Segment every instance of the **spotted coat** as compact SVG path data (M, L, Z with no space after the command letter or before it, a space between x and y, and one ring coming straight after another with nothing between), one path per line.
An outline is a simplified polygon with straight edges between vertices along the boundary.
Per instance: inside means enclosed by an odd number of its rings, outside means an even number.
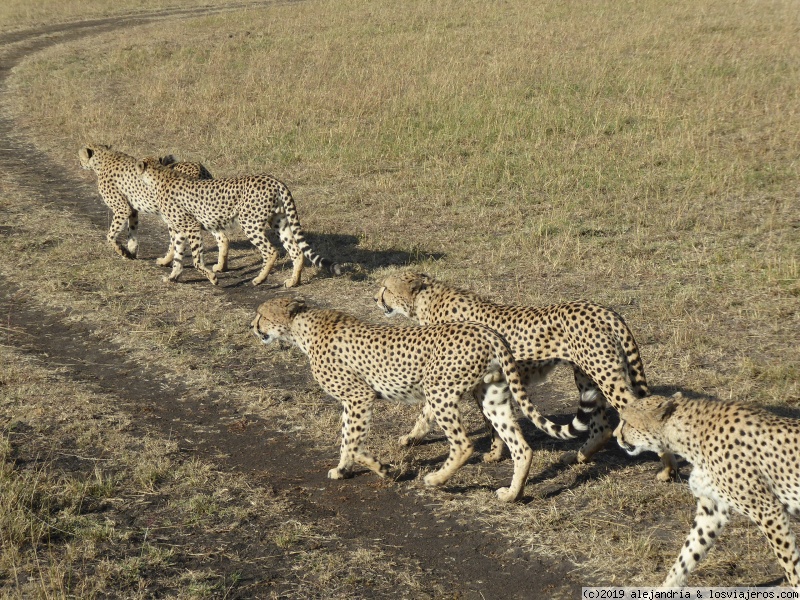
M684 457L694 466L688 483L697 501L696 515L686 542L662 585L672 587L683 586L692 570L706 555L727 523L732 509L750 518L766 536L785 573L787 581L793 587L800 587L800 557L788 515L800 516L800 420L780 417L753 406L740 403L675 397L652 396L623 409L620 423L614 433L621 447L634 456L643 451L674 452Z
M182 260L186 244L190 247L195 268L204 273L215 286L218 282L215 274L227 269L228 241L221 239L225 232L236 220L252 244L258 248L262 256L263 266L251 283L258 285L266 279L278 257L277 248L267 239L267 230L274 226L293 263L292 276L284 282L286 287L293 287L299 284L305 255L315 265L339 274L341 268L312 251L304 236L291 193L283 183L269 175L261 175L205 180L191 179L162 166L157 161L145 160L137 162L136 169L144 184L154 190L158 207L174 232L176 248L172 272L165 280L176 282L182 270ZM200 230L204 226L217 240L219 252L217 264L210 271L205 265Z
M529 402L511 353L503 340L487 327L472 323L451 323L419 327L397 327L366 324L342 312L310 308L301 300L283 297L262 303L252 324L253 333L266 344L280 339L294 343L308 356L313 377L327 393L341 401L343 406L340 459L337 467L329 471L328 477L336 479L348 476L355 464L363 465L384 478L389 469L367 451L363 444L369 429L374 401L380 399L427 404L450 443L449 454L442 467L424 478L425 485L442 485L470 458L473 448L460 419L459 399L476 388L481 391L483 413L511 450L514 472L511 486L496 492L502 501L514 501L522 494L532 458L532 453L514 417L508 394L521 405Z
M79 160L83 169L94 171L97 178L98 190L104 202L113 212L112 221L107 234L107 240L119 255L130 259L137 258L138 242L137 234L139 213L160 215L153 190L144 185L136 170L137 159L124 153L112 150L108 145L86 145L79 152ZM211 175L202 164L190 162L178 162L173 155L148 158L193 179L211 179ZM170 231L170 246L166 256L157 261L160 265L170 264L174 253L173 235ZM116 240L127 222L128 228L128 239L125 245Z
M569 425L561 426L546 421L535 424L554 437L569 438L589 429L589 438L574 458L584 463L610 439L612 432L606 414L606 398L613 407L619 409L649 393L639 349L631 332L620 315L610 309L588 301L579 301L540 307L503 305L490 302L473 293L450 286L423 274L408 271L386 279L375 297L376 302L386 315L402 314L423 324L457 321L474 321L488 326L504 337L515 356L524 384L542 381L558 363L568 363L572 368L580 396L579 412ZM409 435L401 438L401 442L412 443L422 438L430 429L430 415L423 412ZM674 468L674 459L666 454L660 479L668 479ZM499 439L494 435L493 453L498 456L503 450Z

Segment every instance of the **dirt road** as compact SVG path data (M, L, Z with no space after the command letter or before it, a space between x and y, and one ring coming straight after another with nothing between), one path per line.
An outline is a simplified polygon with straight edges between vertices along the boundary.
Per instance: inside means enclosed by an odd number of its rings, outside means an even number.
M453 598L528 598L549 597L553 589L572 588L577 595L580 585L568 576L571 566L515 557L492 536L470 525L436 518L421 500L399 486L357 484L344 487L328 485L324 477L331 457L304 445L296 436L276 432L265 422L250 422L246 435L233 433L225 428L201 427L230 416L234 409L221 402L213 407L167 402L155 382L161 381L159 367L130 362L122 351L106 340L101 341L79 323L66 322L62 315L44 314L26 299L25 293L6 281L0 285L0 313L7 316L7 342L39 357L45 364L68 365L69 375L82 385L116 394L143 434L154 431L193 441L181 452L225 457L217 460L219 468L239 471L263 483L267 478L277 493L290 499L299 521L335 517L336 534L356 547L379 538L390 551L419 563L425 577L452 591ZM17 133L14 122L0 117L0 169L19 186L31 190L32 203L42 197L66 207L97 228L98 247L102 245L108 217L94 190L72 172L66 172ZM182 19L214 11L210 9L165 11L36 28L0 36L5 51L0 55L0 93L7 94L8 73L19 61L53 45L80 39L91 40L92 36L161 19ZM256 306L260 297L250 285L229 288L231 302L247 307ZM241 552L258 552L252 540L241 540ZM267 577L268 573L248 572L247 577L253 580ZM313 385L308 378L287 385Z

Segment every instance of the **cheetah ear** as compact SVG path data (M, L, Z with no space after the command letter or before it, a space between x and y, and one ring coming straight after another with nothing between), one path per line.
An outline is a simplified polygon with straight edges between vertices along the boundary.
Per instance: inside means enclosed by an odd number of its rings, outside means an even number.
M139 175L141 175L145 172L147 165L146 161L142 160L139 160L136 164L136 170Z
M416 293L425 289L429 286L431 282L431 278L427 274L412 272L413 278L410 285L412 293Z
M428 275L411 271L409 271L400 276L391 276L387 278L384 285L388 288L409 298L409 299L428 287L431 281Z
M94 152L91 148L87 147L83 147L80 151L80 155L82 159L88 160L91 158L94 153Z
M672 416L677 409L677 405L675 401L673 397L668 399L664 402L659 405L657 413L659 421L664 422Z
M298 314L305 311L308 308L305 302L302 298L293 298L287 305L287 310L289 314L290 318L294 318Z
M174 155L170 154L159 158L159 163L163 166L168 166L177 163L178 159Z

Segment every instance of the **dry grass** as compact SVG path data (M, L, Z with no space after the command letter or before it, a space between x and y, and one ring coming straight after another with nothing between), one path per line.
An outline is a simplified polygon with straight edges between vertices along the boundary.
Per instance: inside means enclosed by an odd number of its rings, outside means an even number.
M417 267L503 301L539 304L584 297L613 306L625 316L642 348L651 385L794 408L800 403L799 297L800 74L799 15L794 2L598 2L575 6L558 3L411 2L303 2L187 21L165 22L91 39L104 53L86 52L86 41L58 46L26 61L14 73L10 111L26 135L58 162L77 171L76 150L85 139L108 142L137 155L161 150L206 163L215 175L271 171L293 189L305 227L320 238L353 235L359 244L326 248L334 259L364 262L366 280L316 279L301 293L378 321L370 299L377 281L393 268L390 253L418 259ZM200 285L164 286L152 264L120 262L106 249L101 232L85 227L43 199L27 207L26 191L5 183L18 204L5 211L19 236L1 239L0 270L51 309L66 310L126 347L137 359L166 365L205 390L224 386L232 401L326 444L335 458L336 408L314 387L287 391L262 372L267 364L306 373L302 356L258 348L246 337L249 310L229 305L224 291ZM531 504L499 507L486 487L496 484L497 472L472 464L454 482L468 489L460 494L424 490L445 512L462 514L505 542L576 563L588 582L653 584L667 570L691 521L692 503L684 486L653 486L651 464L630 464L606 452L609 472L577 466L530 485ZM738 521L697 573L696 584L754 583L780 571L754 528ZM441 452L440 444L401 452L391 442L413 420L414 410L387 406L373 436L377 450L401 466ZM571 384L561 377L550 388L564 397L564 413L575 405ZM534 474L556 462L554 446L546 446ZM221 369L235 358L245 365L236 373ZM50 277L24 277L24 267ZM250 249L233 257L253 261Z

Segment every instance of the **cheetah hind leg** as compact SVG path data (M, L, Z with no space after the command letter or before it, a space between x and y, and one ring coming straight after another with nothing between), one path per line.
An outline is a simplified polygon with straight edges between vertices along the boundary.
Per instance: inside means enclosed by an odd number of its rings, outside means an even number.
M124 218L115 214L112 221L112 224L107 234L107 240L109 244L111 244L117 254L127 259L135 259L135 257L126 246L122 245L117 239L127 217Z
M589 422L589 437L577 452L567 452L561 457L561 462L565 464L572 464L577 463L582 464L590 461L596 452L600 450L608 441L612 437L613 432L608 420L607 408L604 403L599 405L591 415ZM600 393L596 392L598 396L603 397Z
M438 425L442 428L450 446L448 456L441 468L425 476L424 481L425 485L432 486L442 485L451 478L456 471L469 459L473 452L473 447L463 426L458 408L460 397L441 391L437 393L426 390L426 396L431 406Z
M284 218L279 221L277 227L282 244L288 253L293 265L291 277L284 282L284 287L289 288L296 287L300 282L304 264L304 255L294 236L288 224L288 220Z
M430 431L432 422L434 418L432 407L425 401L422 412L416 421L411 431L406 435L400 437L398 441L399 445L406 447L415 445L422 441Z
M613 435L607 419L605 398L595 382L576 366L573 366L574 380L580 395L579 410L573 423L574 427L579 430L589 431L589 437L577 452L572 451L564 453L561 458L562 464L571 464L588 462L596 452L602 448Z
M487 384L482 405L483 414L508 447L514 464L514 470L511 485L507 487L499 488L496 492L499 499L504 502L514 502L522 495L529 472L532 460L532 451L523 436L512 410L508 385L503 382Z
M266 238L266 227L239 222L246 235L251 242L261 253L263 264L262 268L258 275L252 281L253 286L258 285L265 281L277 261L278 256L278 252L274 245Z
M488 373L484 378L484 384L480 385L473 391L473 395L483 415L485 423L491 434L491 445L489 451L482 455L482 461L489 463L498 462L502 459L506 445L505 443L490 419L485 415L483 403L489 389L489 384L501 382L504 378L501 372L499 370Z

